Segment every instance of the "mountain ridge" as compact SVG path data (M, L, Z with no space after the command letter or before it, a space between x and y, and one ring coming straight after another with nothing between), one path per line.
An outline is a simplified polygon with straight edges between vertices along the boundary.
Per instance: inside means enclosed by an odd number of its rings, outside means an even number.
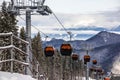
M86 43L89 47L89 45L92 45L92 49L89 53L90 57L91 55L91 61L92 59L96 59L100 62L97 62L107 71L111 71L112 68L115 61L115 57L119 55L120 53L119 54L120 50L120 36L119 34L111 33L106 31L102 31L92 37L86 40L82 40L66 41L71 44L73 48L73 53L76 53L80 55L80 59L83 59L83 57L86 53L84 49L83 51L83 47ZM53 39L50 41L48 41L42 45L44 45L44 47L48 45L52 45L53 46L57 49L59 50L60 49L60 45L65 42L66 42L65 40L61 39Z

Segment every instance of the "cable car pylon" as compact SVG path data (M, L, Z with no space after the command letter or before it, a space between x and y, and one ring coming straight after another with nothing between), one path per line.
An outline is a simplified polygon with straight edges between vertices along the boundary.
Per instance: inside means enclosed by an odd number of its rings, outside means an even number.
M29 47L26 47L27 51L29 54L27 58L27 62L29 63L30 68L32 68L31 61L32 63L32 56L33 58L32 53L30 49L32 49L31 46L31 15L37 15L32 13L32 12L36 10L36 14L37 13L41 15L48 15L52 13L52 12L49 8L49 7L44 5L45 0L34 0L36 2L33 2L33 0L15 0L11 0L11 4L10 2L8 12L15 15L25 15L26 17L26 39L29 43ZM30 70L27 70L27 74L31 75L29 71ZM25 14L22 14L23 10L25 11Z

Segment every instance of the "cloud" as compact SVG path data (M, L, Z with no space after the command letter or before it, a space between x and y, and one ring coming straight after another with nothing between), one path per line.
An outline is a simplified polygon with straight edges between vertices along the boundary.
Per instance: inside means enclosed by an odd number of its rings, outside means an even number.
M120 25L120 17L119 19L120 14L120 10L116 11L112 11L102 12L94 14L59 14L61 13L56 14L59 19L66 28L74 27L78 27L79 24L79 27L82 26L97 26L107 28L113 28L119 25ZM36 25L37 26L46 27L44 26L49 26L53 27L56 26L56 28L62 28L60 24L58 23L56 19L53 15L48 16L44 16L39 15L35 16L32 16L32 24ZM20 23L22 24L21 21Z
M75 29L82 27L92 27L90 26L95 27L104 28L108 30L119 26L120 25L119 21L120 23L120 17L119 19L120 14L120 10L116 10L116 11L98 12L100 13L90 14L67 14L57 13L56 15L62 23L67 30L69 28L77 28ZM67 34L63 29L63 27L61 26L53 15L45 16L38 15L36 16L32 16L31 21L32 25L36 26L38 29L46 34L57 34L61 35L63 34ZM86 30L88 31L84 30L85 31L80 30L71 30L69 29L69 31L70 31L75 35L73 36L80 34L90 34L94 35L98 33L100 31L90 30ZM24 19L24 20L20 19L20 17L17 18L19 21L18 25L23 26L25 26L25 21L25 16L22 16ZM32 34L35 34L39 31L37 30L32 27ZM84 38L87 39L85 36ZM83 40L83 37L81 37L82 38ZM59 38L61 38L60 36ZM67 36L66 38L68 38Z

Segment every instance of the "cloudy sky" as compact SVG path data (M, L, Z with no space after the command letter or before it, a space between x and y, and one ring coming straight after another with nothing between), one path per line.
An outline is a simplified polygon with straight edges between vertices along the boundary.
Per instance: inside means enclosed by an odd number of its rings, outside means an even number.
M71 28L76 28L90 26L94 26L98 27L107 28L108 30L114 28L118 27L120 24L120 0L46 0L45 3L45 5L48 5L57 16L61 22L62 22L66 29ZM38 15L36 16L32 16L32 25L37 26L37 28L46 34L50 34L48 33L54 34L52 33L61 34L66 33L65 31L61 31L62 28L53 15L45 16ZM91 34L89 33L94 34L98 33L98 31L89 31L91 30L85 31L76 31L72 30L70 31L74 34ZM19 22L18 25L23 26L25 25L25 21L21 20L19 16L18 18ZM37 30L32 27L32 33L34 34L38 32ZM25 16L20 16L23 17L25 20ZM11 0L7 0L5 1L9 1ZM57 30L59 31L56 31Z
M68 13L68 14L72 13L79 14L83 13L84 14L95 13L103 11L113 11L117 9L120 5L118 4L120 4L120 0L46 0L46 4L48 4L55 12L62 13Z

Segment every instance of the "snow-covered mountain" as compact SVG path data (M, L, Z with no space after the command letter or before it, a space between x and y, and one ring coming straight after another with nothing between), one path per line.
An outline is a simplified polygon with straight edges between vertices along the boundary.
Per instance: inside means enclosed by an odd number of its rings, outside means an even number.
M111 29L114 31L120 31L120 24L118 27Z
M113 70L113 65L115 65L116 57L120 55L120 34L111 33L106 31L102 31L100 32L94 36L86 40L79 40L69 41L69 42L72 46L74 50L73 51L74 53L78 53L79 54L81 59L83 59L84 54L86 54L85 50L82 49L84 48L86 44L89 44L88 46L89 46L90 49L91 47L91 51L89 51L90 57L91 55L91 60L93 59L97 59L98 63L99 64L107 71L111 71L112 68ZM62 43L67 42L61 39L52 39L51 41L47 41L47 42L43 44L45 48L46 45L51 45L58 49L58 51Z
M94 36L86 40L86 42L90 43L91 44L95 46L93 47L97 47L107 45L116 43L120 42L119 40L120 38L120 34L110 33L106 31L101 31L101 32Z
M102 31L106 31L120 33L120 26L116 26L116 27L110 29L102 27L94 26L80 26L76 27L75 28L73 27L65 29L67 30L67 31L72 33L72 40L85 40L90 38L96 34ZM53 38L60 39L69 40L69 36L64 29L60 28L60 29L55 28L53 29L52 30L47 32L46 34L49 36L51 37L49 38Z
M98 63L99 64L107 71L111 71L111 70L114 66L115 60L116 62L116 56L117 58L120 54L120 43L114 43L116 44L111 44L98 47L94 48L90 53L91 58L93 59L97 59Z
M76 28L72 27L74 28L69 28L66 30L74 30L78 31L83 30L88 30L101 31L105 31L109 29L107 29L102 27L92 26L76 26ZM65 29L60 29L63 30Z

